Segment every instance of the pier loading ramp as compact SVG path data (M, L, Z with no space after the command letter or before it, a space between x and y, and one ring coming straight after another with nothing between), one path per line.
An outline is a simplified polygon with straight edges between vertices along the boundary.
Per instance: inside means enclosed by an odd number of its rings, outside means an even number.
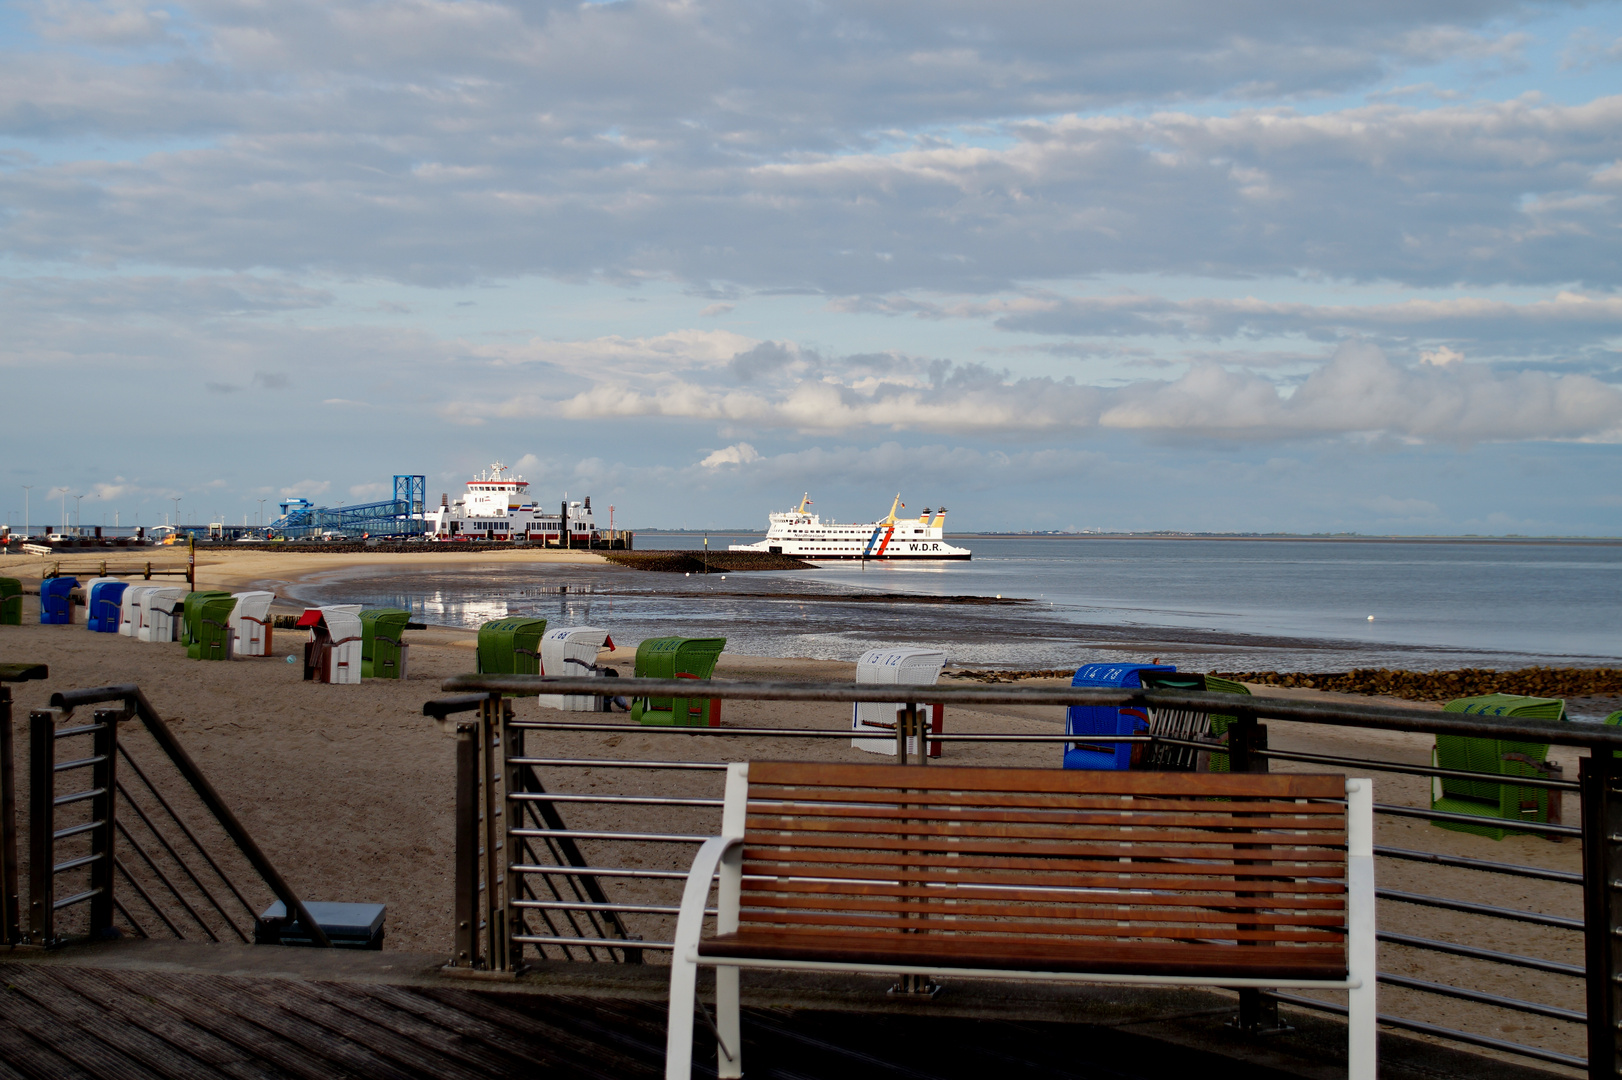
M373 535L420 534L424 531L423 516L426 504L425 475L397 474L393 478L393 496L389 499L375 502L333 507L317 507L302 499L292 499L281 503L282 517L268 525L271 531L292 539L311 537L333 532L355 537L367 532Z

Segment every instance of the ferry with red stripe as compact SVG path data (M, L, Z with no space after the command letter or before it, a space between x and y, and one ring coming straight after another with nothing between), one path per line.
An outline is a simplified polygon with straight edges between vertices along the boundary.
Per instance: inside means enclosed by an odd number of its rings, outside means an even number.
M898 494L887 517L877 522L841 524L831 520L825 521L808 509L812 504L807 493L794 510L770 513L766 539L755 544L730 545L730 550L769 552L813 560L877 559L970 560L971 550L947 543L943 536L946 508L926 508L915 518L899 518L898 511L906 507Z

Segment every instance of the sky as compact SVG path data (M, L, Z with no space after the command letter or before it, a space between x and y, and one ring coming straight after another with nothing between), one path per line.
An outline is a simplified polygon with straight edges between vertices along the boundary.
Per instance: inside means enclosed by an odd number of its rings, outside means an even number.
M898 492L910 507L949 506L948 531L1054 529L1622 536L1622 4L1471 0L1058 2L647 0L597 3L302 0L0 1L0 507L9 522L96 524L258 519L291 495L330 505L387 497L394 473L425 473L433 501L494 461L520 471L541 503L589 495L623 527L756 528L803 494L839 520L874 520Z

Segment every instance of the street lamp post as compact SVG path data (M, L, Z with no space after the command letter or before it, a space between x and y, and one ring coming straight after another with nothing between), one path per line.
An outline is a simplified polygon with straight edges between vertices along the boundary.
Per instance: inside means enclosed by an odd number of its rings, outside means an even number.
M74 528L76 533L82 531L82 519L80 513L80 504L85 494L73 495L75 502Z
M258 525L262 528L264 524L263 519L263 507L266 500L262 498L257 500L259 504L259 508Z
M181 497L172 497L172 501L174 504L174 516L172 520L172 524L177 530L179 525L178 510L178 502L181 501Z
M25 492L25 510L24 537L28 539L31 531L29 521L29 499L32 485L22 485Z

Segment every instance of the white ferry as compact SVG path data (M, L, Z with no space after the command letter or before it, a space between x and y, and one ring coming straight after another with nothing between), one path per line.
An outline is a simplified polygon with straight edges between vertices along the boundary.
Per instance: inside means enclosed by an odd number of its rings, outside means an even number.
M729 550L769 552L816 560L851 559L901 559L970 560L972 551L944 542L943 531L946 509L925 509L918 517L910 519L897 518L897 511L905 507L898 494L888 516L877 523L839 524L831 520L825 523L807 508L813 503L806 494L795 510L770 513L766 539L755 544L731 545Z
M424 509L425 533L432 539L444 541L483 539L494 540L517 540L584 548L608 543L609 534L596 529L589 495L583 502L563 500L557 511L546 512L526 496L527 482L522 477L505 475L511 470L499 462L466 483L467 491L453 502L444 494L440 506Z

